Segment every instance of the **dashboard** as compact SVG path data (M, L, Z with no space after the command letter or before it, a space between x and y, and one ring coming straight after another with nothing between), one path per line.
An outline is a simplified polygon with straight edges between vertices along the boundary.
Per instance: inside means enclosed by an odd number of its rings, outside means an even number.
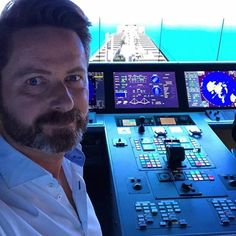
M128 64L120 63L104 63L89 64L90 98L90 106L91 110L100 113L135 112L139 111L147 112L186 111L204 111L208 109L231 109L236 108L236 63L176 63L167 62L163 63L132 63Z
M104 146L106 150L109 173L109 181L111 185L112 199L111 207L112 211L111 224L111 230L107 235L119 236L182 235L188 236L199 235L236 235L236 159L230 151L213 131L209 124L217 125L232 124L236 113L236 63L179 63L135 64L89 64L89 79L94 83L89 87L92 91L90 101L90 117L88 131L92 132L99 127L105 138ZM99 144L97 151L103 147Z

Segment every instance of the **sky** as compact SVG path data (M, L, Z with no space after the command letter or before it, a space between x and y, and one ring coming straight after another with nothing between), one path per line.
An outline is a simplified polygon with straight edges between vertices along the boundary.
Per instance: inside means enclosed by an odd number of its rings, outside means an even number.
M82 8L92 23L97 22L100 16L102 23L113 24L156 24L162 21L166 25L188 25L219 26L224 18L225 25L229 26L236 27L236 16L235 12L236 4L236 0L72 0ZM8 1L9 0L0 0L0 12Z
M115 0L75 0L73 1L82 7L92 22L97 20L97 18L101 17L102 22L108 23L125 24L151 24L159 22L163 19L163 22L168 25L194 25L213 26L221 24L223 17L227 26L236 26L236 16L235 12L236 4L236 0Z

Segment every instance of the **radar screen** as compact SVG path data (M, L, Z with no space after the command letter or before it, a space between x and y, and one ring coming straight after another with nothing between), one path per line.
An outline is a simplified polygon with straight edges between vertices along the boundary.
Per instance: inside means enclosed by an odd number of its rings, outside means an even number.
M113 75L114 86L115 106L116 109L125 108L123 109L142 108L146 108L144 109L153 108L177 108L179 107L177 90L175 72L114 72Z
M186 71L185 74L185 79L187 91L188 101L189 107L192 108L197 107L195 108L214 107L220 108L231 107L236 107L236 71Z
M104 109L105 107L105 102L104 83L104 73L102 72L88 72L89 90L89 109L91 110Z

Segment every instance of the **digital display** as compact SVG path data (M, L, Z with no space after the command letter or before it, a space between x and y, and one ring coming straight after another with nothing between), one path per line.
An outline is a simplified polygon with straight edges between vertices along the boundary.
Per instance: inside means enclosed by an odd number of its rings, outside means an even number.
M90 110L99 109L104 109L105 107L105 101L104 82L104 73L102 72L88 72L89 90L89 108Z
M174 117L160 117L161 126L162 125L176 125L176 122Z
M202 108L215 107L219 108L230 107L236 107L236 71L186 71L184 73L186 85L188 102L190 108Z
M178 100L175 72L113 72L115 104L115 108L123 108L127 109L142 108L178 108L179 105Z
M136 126L137 125L136 120L137 119L122 119L122 122L123 126Z

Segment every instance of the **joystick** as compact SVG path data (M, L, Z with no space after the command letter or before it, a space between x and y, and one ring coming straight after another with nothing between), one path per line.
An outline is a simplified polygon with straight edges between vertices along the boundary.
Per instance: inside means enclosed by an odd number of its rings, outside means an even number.
M141 134L145 132L145 126L144 125L145 121L145 117L144 116L140 116L139 118L139 122L140 124L139 125L138 132Z
M185 152L184 147L181 146L180 143L176 142L166 142L166 146L167 158L168 166L171 170L175 170L181 167L182 167L182 163L185 159Z
M190 184L182 183L181 188L184 192L195 192L195 190L192 185L193 184Z

